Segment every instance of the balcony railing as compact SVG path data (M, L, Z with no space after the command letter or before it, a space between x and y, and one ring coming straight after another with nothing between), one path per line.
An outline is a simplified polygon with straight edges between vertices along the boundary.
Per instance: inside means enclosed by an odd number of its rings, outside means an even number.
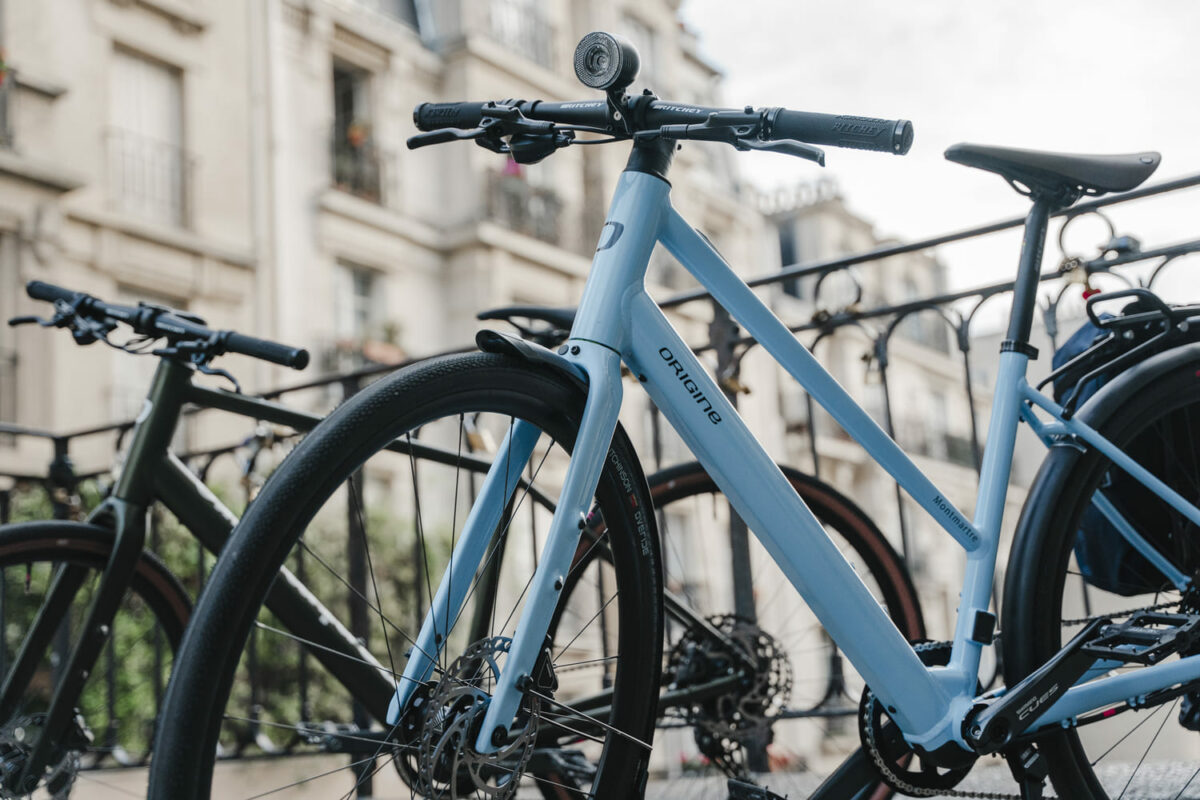
M17 418L17 382L16 378L17 356L16 351L8 347L0 346L0 420L12 420ZM12 446L13 437L0 431L0 447Z
M190 189L191 157L178 145L117 128L110 128L107 135L109 170L109 193L114 206L120 210L162 223L186 227L191 224Z
M345 136L334 134L331 151L333 185L338 189L375 203L383 203L383 161L379 149L371 142L367 141L355 145L346 140Z
M11 148L13 144L13 132L11 126L11 109L16 79L16 71L11 69L0 70L0 147Z
M492 39L528 59L548 68L554 68L554 29L539 6L527 0L488 0L488 31Z
M489 177L489 188L488 197L490 218L513 231L534 237L553 244L564 246L561 222L563 204L557 193L551 189L532 185L520 176L492 172Z

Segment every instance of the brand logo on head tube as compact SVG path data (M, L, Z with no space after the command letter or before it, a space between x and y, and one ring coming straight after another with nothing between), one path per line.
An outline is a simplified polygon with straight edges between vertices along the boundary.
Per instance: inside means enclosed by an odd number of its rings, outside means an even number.
M674 374L677 379L707 417L711 423L715 425L720 423L722 418L697 384L689 375L667 347L662 347L659 351L660 356L668 366L674 370Z
M596 249L597 252L607 249L613 246L623 233L624 227L622 223L611 221L607 221L602 230L599 243Z

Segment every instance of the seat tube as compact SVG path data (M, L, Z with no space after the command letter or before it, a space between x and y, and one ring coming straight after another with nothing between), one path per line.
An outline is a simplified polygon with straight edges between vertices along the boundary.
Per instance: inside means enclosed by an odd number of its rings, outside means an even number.
M990 604L1001 523L1005 505L1022 399L1021 393L1029 359L1037 357L1037 351L1029 343L1049 216L1056 203L1043 196L1035 196L1033 206L1027 217L1006 338L1002 343L993 404L980 477L978 500L973 521L984 540L983 545L968 554L963 590L958 611L951 666L962 677L964 693L973 694L983 645L976 638L974 630L978 615L987 613Z
M1040 280L1040 270L1050 214L1056 204L1044 196L1035 196L1033 205L1026 218L1020 259L1014 289L1014 296L1005 345L1018 344L1028 349L1036 300L1036 293Z

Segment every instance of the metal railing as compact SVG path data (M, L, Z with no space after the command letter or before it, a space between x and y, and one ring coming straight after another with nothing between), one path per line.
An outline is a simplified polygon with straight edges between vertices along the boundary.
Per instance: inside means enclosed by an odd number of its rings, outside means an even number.
M8 68L0 72L0 147L12 148L14 144L14 134L12 126L12 108L17 74L15 70Z
M486 0L488 25L487 30L490 37L503 46L544 67L552 69L554 65L554 28L546 16L541 5L527 0Z
M864 345L879 373L882 393L877 404L886 431L895 438L898 426L905 438L913 431L907 420L894 419L889 374L890 340L914 314L931 314L948 328L961 360L963 392L971 417L969 437L948 430L923 428L916 434L921 442L904 441L912 452L979 470L981 454L977 391L972 373L972 327L983 304L1012 291L1012 280L871 308L818 309L811 319L793 323L791 330L810 335L806 343L819 357L822 344L840 330L853 329L865 335ZM125 422L60 435L0 424L0 435L49 439L54 451L46 469L31 468L24 474L0 472L28 486L34 483L45 488L55 517L65 518L79 513L79 483L102 475L104 470L78 474L72 467L70 455L74 443L86 437L113 435L117 447L134 422ZM823 276L861 264L1017 227L1023 220L1018 218L914 242L815 263L795 265L748 281L752 286L764 286L804 276ZM1131 247L1088 262L1067 259L1041 277L1044 282L1075 275L1108 273L1134 263L1156 262L1152 271L1138 280L1149 286L1184 255L1200 252L1199 239L1165 247L1149 248ZM755 341L743 335L717 306L708 341L695 349L716 352L718 377L730 398L736 403L740 363ZM365 369L280 388L261 395L269 400L320 387L338 387L338 395L346 397L377 376L406 364ZM1200 185L1200 174L1151 186L1141 190L1086 203L1057 216L1072 218L1115 204ZM732 514L731 531L734 592L749 582L749 557L739 557L737 550L748 547L744 526ZM823 423L817 426L812 400L805 394L806 422L792 429L807 436L814 471L819 477L823 459L820 446ZM1042 308L1044 326L1052 341L1056 341L1061 305L1068 283L1049 295ZM203 477L217 459L230 456L244 444L238 444L183 455ZM906 557L913 555L903 496L896 486L897 523ZM704 291L689 291L660 302L663 307L676 307L688 302L712 300ZM9 520L16 490L0 488L0 524ZM206 562L198 549L191 583L197 587L203 579ZM655 461L662 452L659 423L651 411ZM422 603L420 581L413 581L414 603L419 610ZM525 189L508 189L510 197L536 190L517 179ZM260 736L263 732L250 729L248 735ZM502 176L495 176L493 186L499 186ZM366 585L357 588L365 598Z
M32 518L81 519L107 491L111 469L77 470L71 455L83 441L100 437L111 437L114 452L119 452L136 421L124 420L114 423L62 433L56 433L0 422L0 438L45 440L53 451L45 467L22 471L0 470L0 495L0 524ZM175 526L166 524L162 510L155 507L146 546L161 556L195 597L207 578L213 557L196 538ZM237 459L239 472L248 469L242 454L266 441L267 449L288 442L291 437L256 427L248 439L227 445L182 452L178 456L205 482L222 459ZM325 388L332 390L328 405L347 398L379 376L414 362L395 365L378 365L274 389L259 396L273 401L288 395ZM253 745L269 755L286 755L299 741L294 738L286 744L272 744L268 730L252 725L240 731L241 738L225 756L237 755ZM115 748L103 749L97 766L133 766L144 764L150 753ZM298 695L306 697L317 680L302 649L298 651L295 668L301 682ZM108 722L118 719L120 681L106 681L102 689ZM160 674L141 677L166 685L167 643L161 636L152 641ZM347 584L349 601L367 596L366 575L351 576ZM264 694L259 684L269 679L250 670L250 693L261 702ZM241 504L251 501L255 485L252 475L243 474ZM64 664L72 638L68 635L59 637L53 646L62 648L59 662ZM363 537L351 535L346 541L350 558L363 547ZM417 607L423 602L422 586L415 581L412 590ZM193 408L184 412L187 417L208 412L207 408ZM368 630L352 630L365 643ZM304 579L304 564L294 565L300 578ZM359 524L352 514L348 524ZM6 610L0 606L0 623ZM172 558L162 549L169 547ZM257 703L249 713L256 714ZM226 500L237 500L226 493Z
M192 158L178 145L119 128L109 128L106 134L108 157L108 183L111 203L119 210L158 222L188 228L192 223L191 184Z
M1012 292L1012 280L870 308L818 309L811 319L789 325L791 332L813 334L807 346L820 358L820 345L840 329L855 327L870 342L865 355L875 362L882 387L882 424L889 436L897 438L889 374L892 336L914 315L930 314L947 326L962 363L963 389L970 416L970 456L977 476L982 462L978 391L972 377L972 326L981 308L992 299ZM813 276L818 280L853 267L1020 227L1026 220L1021 216L973 228L827 260L786 266L782 270L746 280L752 288ZM1137 249L1085 263L1067 259L1040 277L1044 283L1082 272L1086 274L1104 273L1129 264L1154 260L1159 262L1143 283L1151 288L1167 267L1181 257L1200 250L1200 239L1148 250ZM715 304L709 342L696 348L697 352L714 350L717 360L717 374L735 404L741 359L756 343L752 337L743 336L725 312ZM1200 173L1077 204L1051 215L1069 221L1118 204L1200 186ZM914 547L903 493L895 483L896 521L904 557L913 565ZM805 394L809 448L814 476L821 477L822 458L819 448L821 425L814 425L815 410L812 398ZM1068 283L1042 309L1042 321L1053 346L1057 345L1060 305ZM703 289L678 294L659 302L662 308L675 308L691 302L712 300ZM749 580L748 573L735 577L735 583ZM953 453L961 458L960 446L955 444ZM902 441L902 445L912 448L912 442Z
M335 188L372 202L382 204L385 199L385 160L379 148L370 139L354 145L348 141L344 133L335 132L331 144L332 181Z
M490 172L488 176L487 208L490 219L512 230L557 245L566 246L562 223L563 217L563 203L557 192L549 188L532 185L519 175L512 175L501 172Z

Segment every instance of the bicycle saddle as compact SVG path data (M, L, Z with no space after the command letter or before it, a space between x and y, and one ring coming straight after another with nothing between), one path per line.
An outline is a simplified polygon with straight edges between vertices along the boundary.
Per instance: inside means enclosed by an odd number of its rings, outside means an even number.
M494 320L498 319L509 321L514 317L520 317L535 321L545 322L568 332L573 324L576 310L574 307L560 308L537 306L506 306L477 313L477 320Z
M961 143L949 147L944 155L950 161L996 173L1011 182L1022 184L1034 194L1048 194L1073 201L1081 194L1097 195L1112 192L1128 191L1138 186L1154 172L1161 160L1160 154L1152 151L1123 155L1077 155Z

